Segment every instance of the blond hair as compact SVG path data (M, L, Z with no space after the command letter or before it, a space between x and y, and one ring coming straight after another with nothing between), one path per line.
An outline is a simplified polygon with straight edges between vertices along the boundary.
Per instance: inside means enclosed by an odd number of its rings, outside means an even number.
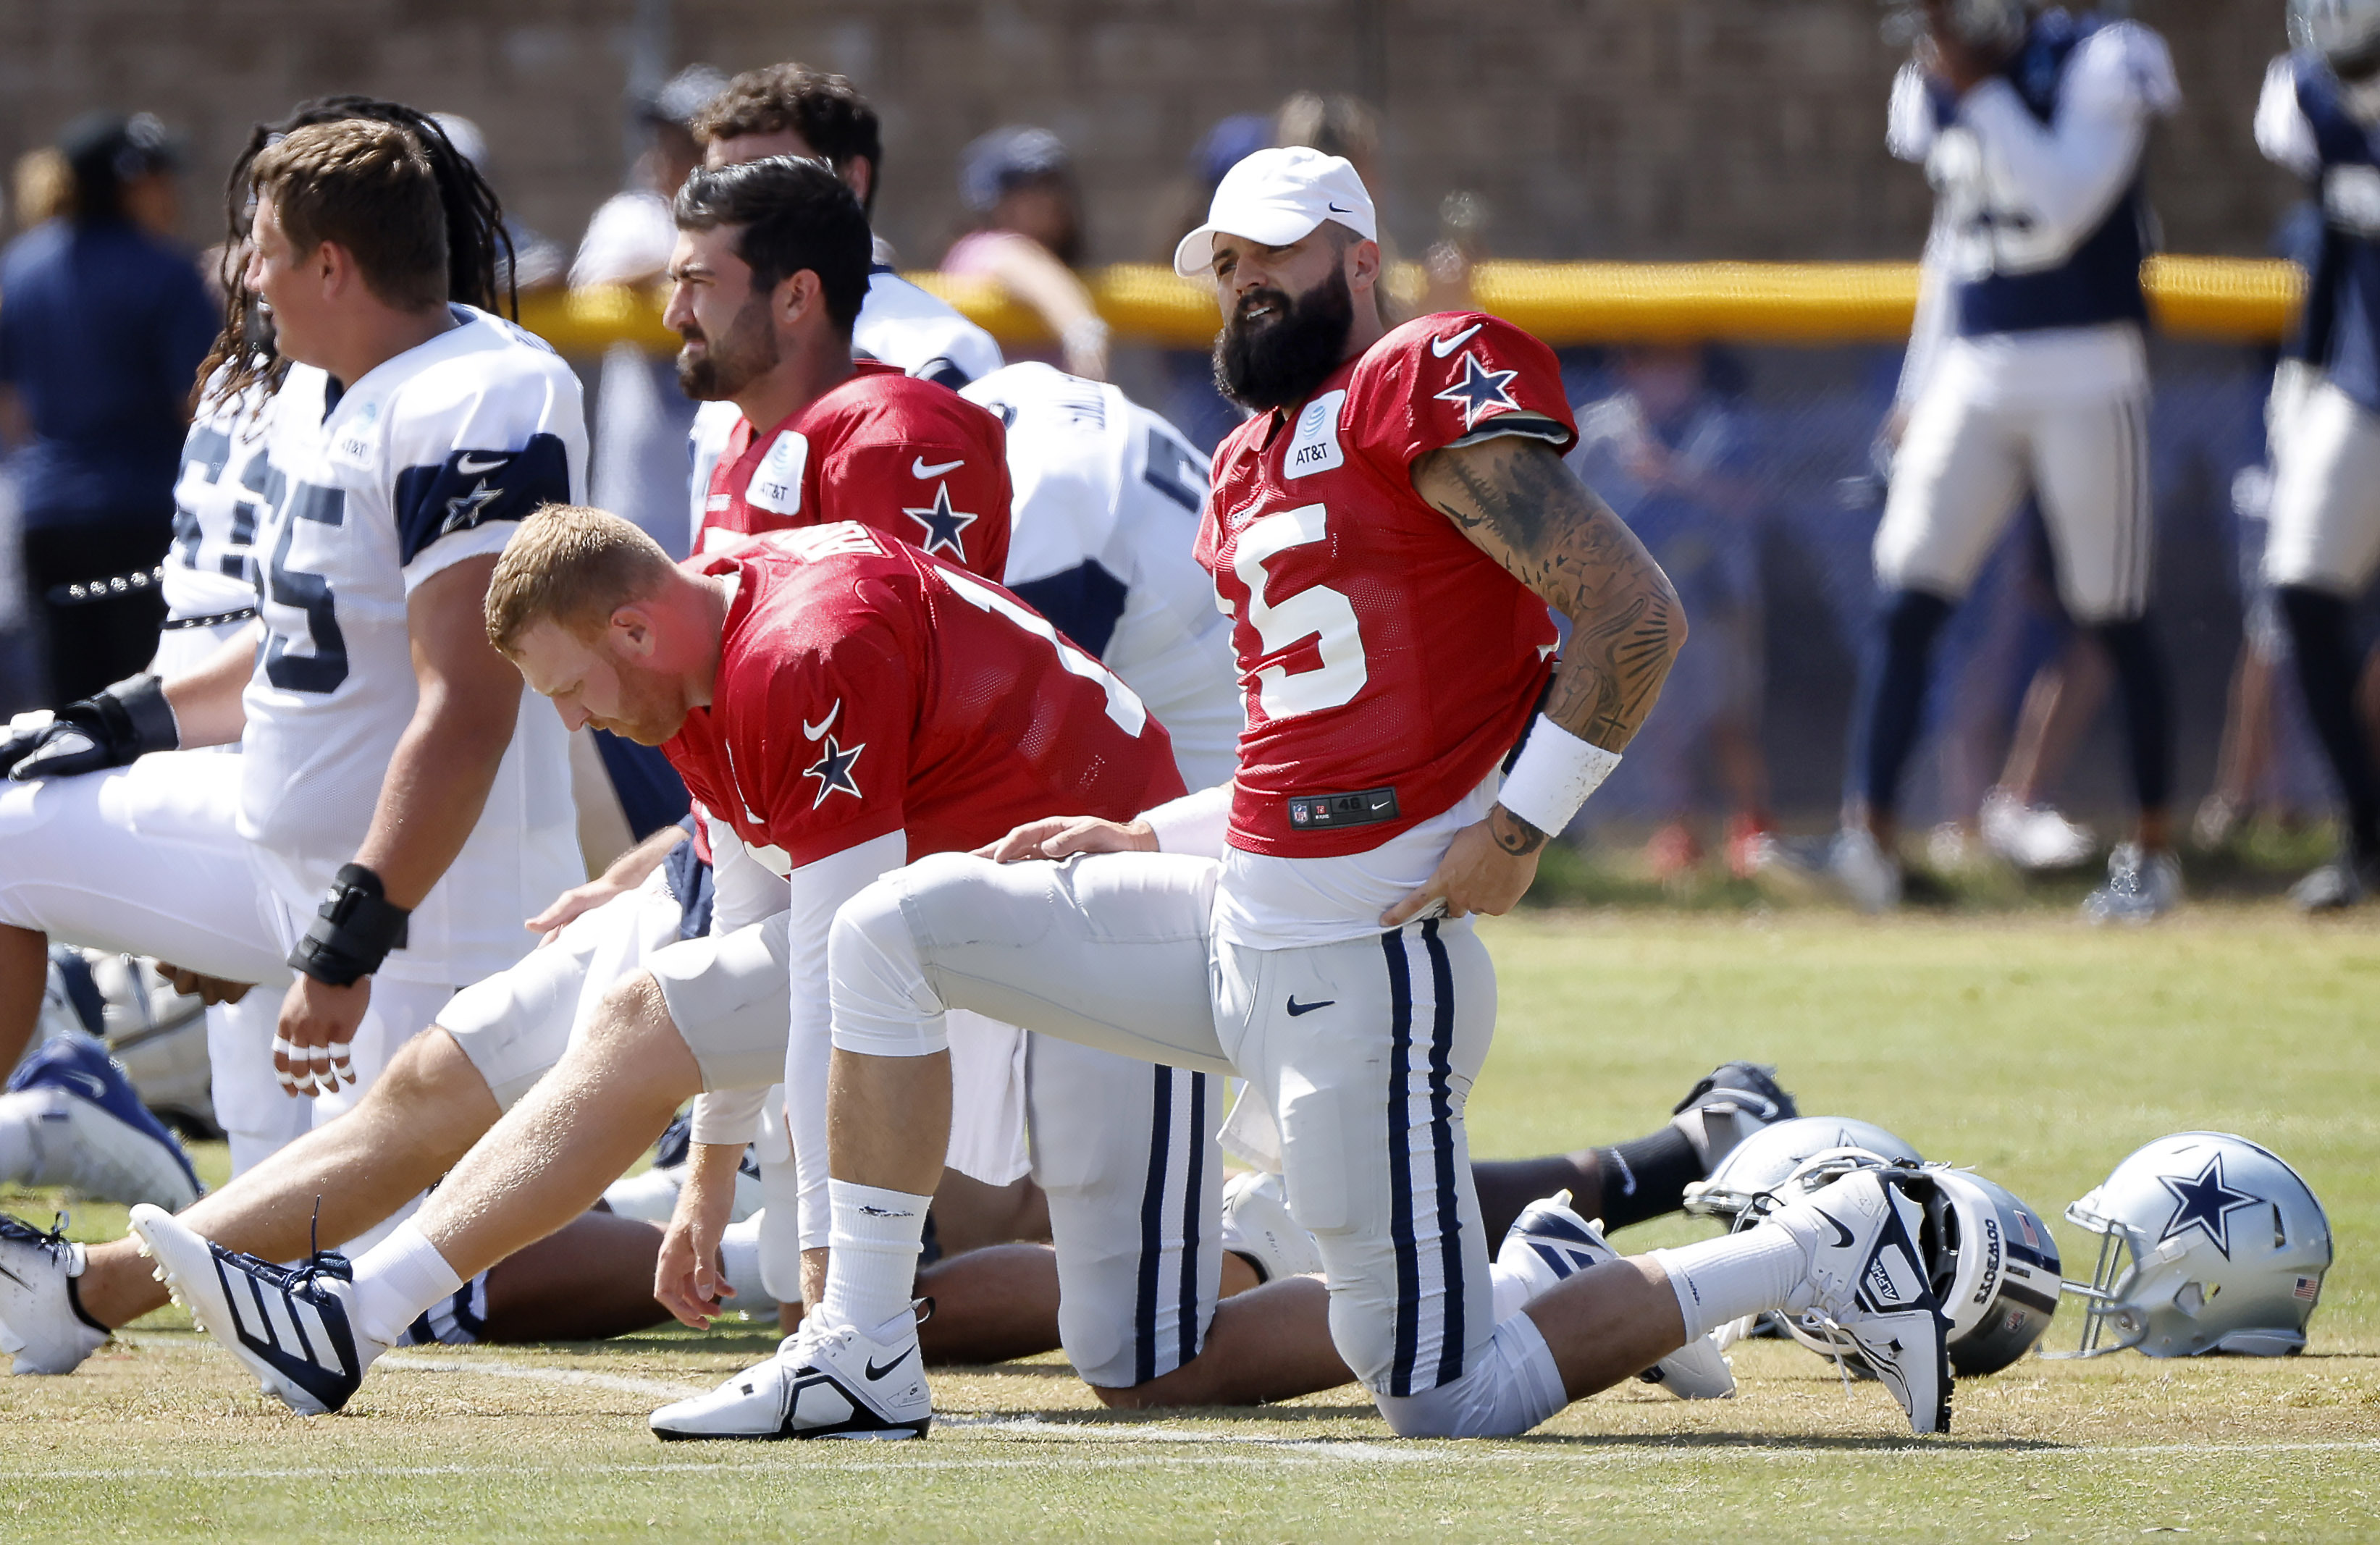
M549 621L588 640L601 636L618 607L654 594L676 567L662 548L636 525L613 513L587 506L547 504L524 520L503 552L487 589L484 605L486 634L496 650L511 655L524 634L539 621Z

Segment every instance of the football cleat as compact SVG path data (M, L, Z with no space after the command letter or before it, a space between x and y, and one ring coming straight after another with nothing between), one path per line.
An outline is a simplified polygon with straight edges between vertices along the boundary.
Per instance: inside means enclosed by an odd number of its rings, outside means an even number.
M2380 886L2380 861L2361 860L2347 853L2308 873L2296 882L2288 893L2289 900L2299 910L2311 913L2341 910L2355 906Z
M1775 1081L1775 1066L1735 1060L1720 1065L1703 1077L1673 1109L1672 1122L1693 1143L1706 1176L1746 1137L1772 1124L1799 1116L1794 1098Z
M824 1327L813 1313L771 1357L731 1378L711 1393L674 1403L653 1413L649 1425L661 1440L907 1439L926 1436L933 1412L914 1317L901 1318L883 1328L891 1336L882 1342L853 1327Z
M1846 827L1836 836L1827 854L1827 868L1856 909L1871 914L1891 911L1900 906L1902 893L1902 872L1898 858L1879 845L1871 833L1861 827Z
M2182 901L2182 874L2178 858L2169 851L2146 851L2134 842L2119 845L2110 856L2107 880L2090 894L2082 906L2085 918L2094 922L2144 923L2177 908Z
M1568 1190L1525 1207L1508 1232L1495 1260L1498 1272L1525 1283L1524 1304L1532 1302L1583 1270L1621 1257L1597 1230L1571 1208ZM1730 1366L1709 1336L1691 1342L1637 1376L1687 1400L1726 1398L1735 1392Z
M2020 869L2036 870L2068 868L2086 862L2096 847L2090 831L2070 821L2051 805L2026 805L2006 787L1994 787L1984 796L1979 814L1979 826L1984 844L1992 852Z
M111 1059L101 1041L71 1034L49 1040L17 1068L0 1100L0 1123L19 1125L28 1132L30 1161L24 1174L0 1175L0 1180L24 1185L67 1186L92 1199L156 1205L176 1210L196 1201L202 1188L181 1144L142 1105L123 1069Z
M1318 1247L1311 1234L1293 1221L1286 1203L1282 1177L1261 1171L1232 1176L1223 1188L1222 1247L1250 1261L1263 1282L1318 1272L1323 1269Z
M68 1283L84 1269L83 1246L67 1241L59 1229L42 1232L10 1216L0 1214L0 1350L12 1355L12 1372L21 1375L62 1375L72 1371L109 1337L110 1332L91 1322L77 1308Z
M130 1224L175 1299L190 1311L194 1322L258 1376L264 1391L302 1415L323 1415L341 1409L359 1387L365 1369L389 1347L363 1332L355 1318L351 1265L336 1252L317 1252L300 1266L284 1266L215 1245L152 1206L132 1208Z
M1815 1240L1809 1278L1787 1310L1803 1330L1859 1356L1907 1413L1913 1433L1946 1432L1950 1423L1952 1381L1948 1354L1949 1319L1941 1310L1919 1242L1925 1209L1906 1192L1915 1178L1869 1168L1852 1170L1773 1216L1804 1240Z

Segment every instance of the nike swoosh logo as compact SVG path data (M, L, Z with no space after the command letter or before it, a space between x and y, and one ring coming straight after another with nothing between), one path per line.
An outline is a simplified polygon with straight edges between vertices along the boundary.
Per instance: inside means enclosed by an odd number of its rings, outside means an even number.
M1287 1002L1287 1012L1293 1016L1297 1016L1334 1004L1336 1000L1326 1000L1300 1004L1293 994Z
M1838 1238L1834 1241L1838 1247L1849 1247L1854 1243L1854 1235L1840 1221L1820 1210L1814 1209L1836 1232Z
M69 1082L95 1101L103 1100L107 1092L104 1085L92 1075L77 1071L61 1070L58 1075L61 1079Z
M915 1347L906 1348L897 1356L880 1367L870 1361L864 1366L867 1379L872 1382L883 1378L908 1357Z
M806 720L801 727L807 738L816 741L822 737L837 720L842 703L839 698L828 714L814 725Z
M1475 323L1470 327L1450 337L1443 338L1432 337L1430 346L1434 358L1444 359L1481 329L1484 323Z
M511 458L510 455L498 456L483 461L475 461L468 452L457 456L455 463L455 469L463 475L475 477L505 465Z
M930 466L927 465L921 456L914 459L911 470L913 477L920 481L929 481L965 466L965 457Z
M1327 202L1326 207L1330 212L1337 213L1354 213L1350 209L1342 207L1333 202Z
M20 1286L30 1289L30 1284L23 1278L9 1269L4 1266L0 1266L0 1276L5 1276Z

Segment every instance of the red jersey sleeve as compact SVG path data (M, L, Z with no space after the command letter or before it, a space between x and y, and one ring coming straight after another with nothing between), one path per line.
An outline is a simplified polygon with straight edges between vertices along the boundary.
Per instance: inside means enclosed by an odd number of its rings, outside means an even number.
M1402 481L1415 459L1429 452L1500 433L1536 434L1564 451L1576 441L1576 428L1555 354L1543 341L1500 319L1481 312L1450 312L1423 317L1402 325L1367 354L1349 383L1348 426L1353 447Z
M912 413L898 437L855 436L822 459L818 470L820 506L830 519L856 520L997 583L1003 578L1010 542L1011 490L1002 429L998 419L937 386L956 408L981 423L967 423L955 413L935 415L921 424Z
M911 651L892 624L898 604L867 593L880 582L864 579L854 586L846 614L836 628L810 630L810 639L782 649L767 637L723 666L731 684L722 736L730 775L743 802L729 819L747 837L779 848L795 868L905 827L912 736L921 690Z

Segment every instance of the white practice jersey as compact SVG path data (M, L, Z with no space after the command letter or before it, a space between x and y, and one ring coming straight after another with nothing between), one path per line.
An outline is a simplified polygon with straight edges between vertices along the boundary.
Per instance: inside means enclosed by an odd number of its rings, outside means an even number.
M1232 777L1244 713L1227 616L1217 608L1214 584L1192 553L1208 489L1208 460L1160 416L1133 402L1114 386L1074 377L1043 363L1013 364L962 389L961 395L1001 414L1007 428L1007 452L1014 502L1006 584L1123 679L1171 733L1181 774L1194 790Z
M579 383L543 342L499 318L457 305L458 326L381 365L341 393L320 370L294 366L269 410L265 509L256 540L266 639L247 693L240 833L256 844L269 882L288 905L309 915L365 836L388 768L419 700L407 624L407 600L416 588L458 561L502 551L519 520L545 502L582 500L587 447ZM582 878L565 731L556 712L524 688L517 724L476 829L445 876L411 917L407 947L390 955L383 975L463 985L512 964L528 942L520 921Z
M993 337L946 303L899 276L888 264L877 264L853 330L854 355L894 366L908 374L956 388L1002 369L1003 359ZM703 524L707 494L717 462L742 413L731 401L703 402L690 432L689 551Z
M163 590L170 622L222 616L256 606L256 577L251 554L268 469L264 443L266 395L257 386L228 398L202 403L187 434L175 491L174 541L164 566Z

